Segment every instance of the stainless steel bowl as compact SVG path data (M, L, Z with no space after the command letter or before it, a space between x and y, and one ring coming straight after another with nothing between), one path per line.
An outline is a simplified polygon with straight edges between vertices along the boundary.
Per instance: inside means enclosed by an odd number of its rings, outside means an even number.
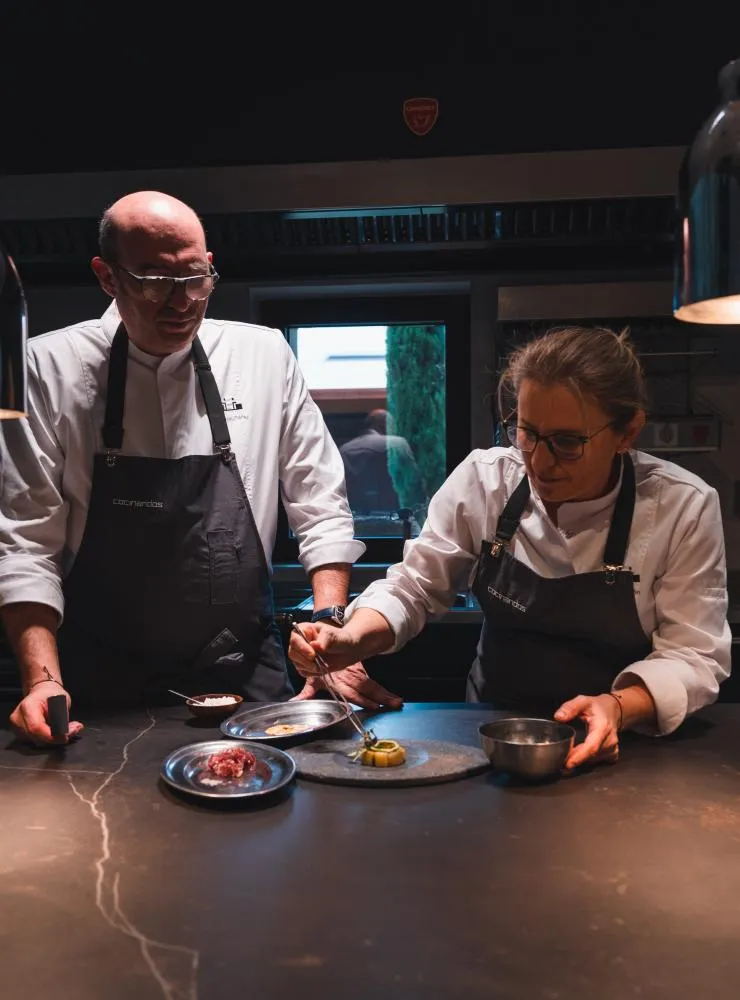
M495 768L519 779L536 781L554 777L561 772L575 737L575 730L570 726L546 719L526 718L509 718L482 724L478 729L482 748Z

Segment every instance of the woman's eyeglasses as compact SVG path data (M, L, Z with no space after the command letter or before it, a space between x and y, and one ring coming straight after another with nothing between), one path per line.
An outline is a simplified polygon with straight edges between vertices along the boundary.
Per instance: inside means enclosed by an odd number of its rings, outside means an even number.
M547 435L542 435L528 427L517 423L515 419L511 419L504 424L508 439L512 445L522 452L530 454L535 451L539 442L543 441L552 455L562 461L576 461L583 456L586 443L608 428L613 426L613 420L589 435L582 435L566 432L557 432Z

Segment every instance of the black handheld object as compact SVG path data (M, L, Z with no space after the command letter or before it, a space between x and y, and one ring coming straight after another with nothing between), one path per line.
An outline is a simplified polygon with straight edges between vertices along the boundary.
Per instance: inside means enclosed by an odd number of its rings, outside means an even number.
M47 700L47 718L53 738L58 739L68 736L69 724L69 715L66 694L50 696Z

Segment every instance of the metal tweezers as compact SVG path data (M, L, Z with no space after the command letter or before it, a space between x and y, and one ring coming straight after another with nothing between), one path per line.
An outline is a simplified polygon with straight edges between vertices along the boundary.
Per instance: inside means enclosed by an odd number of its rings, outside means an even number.
M373 730L365 728L349 702L335 684L329 667L325 659L319 654L315 652L315 661L320 671L320 676L331 696L347 711L349 720L361 736L366 748L370 748L377 742L377 738ZM291 621L291 627L306 643L308 641L296 621Z

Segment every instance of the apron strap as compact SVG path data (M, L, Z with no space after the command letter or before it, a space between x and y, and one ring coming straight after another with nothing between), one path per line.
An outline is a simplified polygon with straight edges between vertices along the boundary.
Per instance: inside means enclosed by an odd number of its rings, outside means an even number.
M518 528L522 514L530 496L530 485L526 473L510 497L500 515L497 523L495 535L495 542L499 543L498 549L510 541Z
M128 353L128 336L124 326L121 322L113 339L110 352L105 415L102 431L103 442L107 451L118 451L122 447L124 432L123 421Z
M634 466L631 457L627 452L622 455L622 484L618 495L604 552L603 563L605 568L622 568L628 545L634 510L636 494L636 484Z
M224 456L230 455L230 446L231 440L219 391L204 349L197 335L193 341L191 351L194 367L198 377L207 415L210 423L214 445Z
M116 332L111 346L107 387L107 396L102 436L106 452L121 450L124 434L123 422L128 354L128 335L122 322ZM229 455L231 440L218 388L204 349L197 335L193 342L191 351L212 433L213 443L224 456Z

